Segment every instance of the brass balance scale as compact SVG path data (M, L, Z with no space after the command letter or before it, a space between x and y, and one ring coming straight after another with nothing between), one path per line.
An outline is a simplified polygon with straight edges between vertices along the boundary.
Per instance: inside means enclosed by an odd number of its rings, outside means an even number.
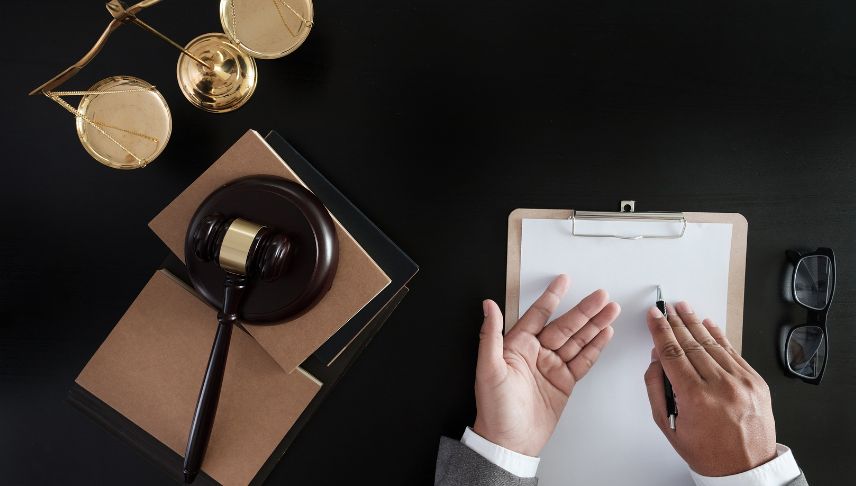
M179 88L190 103L208 112L225 113L243 106L255 91L258 80L255 59L273 59L285 56L297 49L306 39L313 25L312 0L220 0L220 19L225 33L210 33L199 36L182 46L140 19L137 14L162 0L144 0L130 6L119 0L110 0L106 5L112 19L93 47L77 62L47 82L32 91L30 95L43 94L74 115L77 134L83 146L92 157L106 166L121 169L134 169L146 166L164 150L172 130L171 114L165 99L152 84L132 76L110 76L81 91L62 91L56 90L91 62L101 50L113 32L125 24L134 24L178 49L177 77ZM82 96L76 109L63 96Z

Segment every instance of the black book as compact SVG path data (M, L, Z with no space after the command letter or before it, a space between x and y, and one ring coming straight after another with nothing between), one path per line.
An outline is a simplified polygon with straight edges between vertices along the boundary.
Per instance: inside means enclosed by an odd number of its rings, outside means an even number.
M363 213L346 198L337 188L275 131L271 131L265 138L266 142L283 158L302 181L317 195L389 277L392 281L384 290L317 350L313 356L325 364L330 364L336 357L366 325L369 321L418 271L418 266Z

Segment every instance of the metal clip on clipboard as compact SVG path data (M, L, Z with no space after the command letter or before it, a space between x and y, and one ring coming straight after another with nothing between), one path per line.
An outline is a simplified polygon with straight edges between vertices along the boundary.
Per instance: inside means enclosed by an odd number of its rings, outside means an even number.
M635 213L635 200L621 200L620 212L588 211L574 211L570 218L572 223L572 236L581 237L604 237L630 240L649 239L676 239L684 236L687 225L686 216L681 212L645 212ZM680 231L673 234L658 235L650 234L627 235L582 233L577 231L577 220L582 221L598 221L671 222L681 222Z

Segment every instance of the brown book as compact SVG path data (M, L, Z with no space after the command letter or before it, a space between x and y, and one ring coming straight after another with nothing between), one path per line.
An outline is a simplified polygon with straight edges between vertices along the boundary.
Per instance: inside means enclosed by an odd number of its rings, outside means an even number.
M245 325L246 329L283 369L290 372L297 367L390 283L389 278L334 217L340 247L339 264L332 288L318 304L301 316L283 325ZM178 258L184 259L184 242L189 221L201 202L216 189L238 178L253 175L271 175L303 183L257 132L250 130L233 145L193 183L148 224Z
M234 330L216 418L199 480L229 485L254 483L267 474L316 405L344 370L332 375L323 368L314 369L310 355L389 285L391 280L334 217L340 248L338 269L331 289L319 303L299 318L276 325L254 326L246 323ZM202 300L187 284L164 269L155 274L75 381L80 390L71 394L75 403L119 434L170 452L154 454L171 462L183 455L198 395L217 325L217 311ZM249 131L149 224L175 255L182 259L187 224L200 203L214 190L238 178L253 175L272 175L303 183L255 131ZM396 305L406 289L400 289L394 300ZM305 370L306 363L313 370L312 375ZM347 352L359 352L354 345Z
M179 455L183 455L196 401L216 329L216 310L206 304L165 270L159 270L152 278L77 378L76 383L126 417ZM322 384L300 368L289 374L250 336L237 327L233 333L221 395L210 441L202 468L203 472L223 485L244 485L251 481L321 388Z

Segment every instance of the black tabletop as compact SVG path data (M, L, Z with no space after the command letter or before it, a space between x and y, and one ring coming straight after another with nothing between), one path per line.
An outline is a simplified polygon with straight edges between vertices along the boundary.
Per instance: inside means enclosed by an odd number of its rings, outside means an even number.
M79 146L71 115L43 97L25 94L83 55L110 19L101 1L8 2L4 7L3 92L0 267L0 463L4 484L159 484L167 478L133 450L63 401L69 386L167 253L145 224L247 129L278 130L422 266L411 292L296 441L270 479L269 484L349 484L366 477L380 484L431 484L439 435L459 436L474 417L473 382L482 297L504 298L506 215L516 207L616 210L619 199L637 199L639 210L740 212L750 221L743 354L770 383L780 442L790 445L812 485L843 484L856 476L853 404L856 400L856 257L856 201L856 3L849 1L706 2L617 0L557 2L318 1L314 27L305 45L285 59L259 62L259 86L251 102L233 113L214 115L192 107L179 92L175 78L176 50L133 26L122 27L94 63L65 86L80 90L109 75L132 74L157 85L168 101L174 121L173 136L161 157L142 171L117 171L98 164ZM836 299L830 314L831 356L823 385L813 386L784 377L776 353L780 325L806 318L781 300L782 265L787 248L829 246L837 251L839 276ZM216 1L167 1L144 13L144 19L183 44L201 33L221 31Z

